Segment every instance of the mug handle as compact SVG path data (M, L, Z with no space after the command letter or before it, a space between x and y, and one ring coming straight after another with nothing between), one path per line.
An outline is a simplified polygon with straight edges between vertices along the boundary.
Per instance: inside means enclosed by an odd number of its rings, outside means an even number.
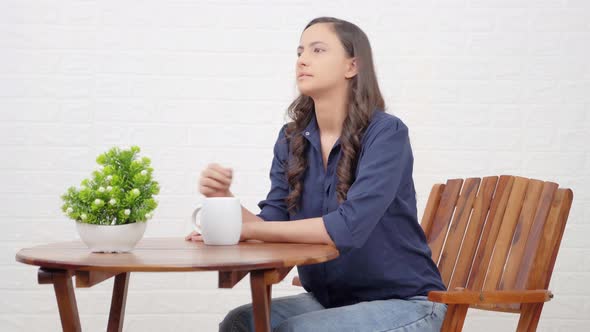
M196 217L198 213L202 210L202 204L199 204L195 209L192 214L191 221L191 225L194 230L200 234L202 234L202 231L201 226L197 221Z

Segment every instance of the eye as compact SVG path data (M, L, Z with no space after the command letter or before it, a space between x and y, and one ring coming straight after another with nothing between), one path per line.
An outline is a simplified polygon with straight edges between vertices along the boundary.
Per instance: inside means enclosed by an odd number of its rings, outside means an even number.
M320 48L314 48L313 51L315 53L320 53L326 51ZM298 50L297 55L297 57L300 57L302 53L303 52L299 52Z

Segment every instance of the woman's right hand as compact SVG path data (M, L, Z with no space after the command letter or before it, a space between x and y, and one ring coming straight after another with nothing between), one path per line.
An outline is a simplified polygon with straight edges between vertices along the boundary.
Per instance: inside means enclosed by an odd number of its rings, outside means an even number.
M234 195L230 192L230 188L233 178L233 170L230 168L225 168L215 163L207 165L207 168L202 171L199 182L199 191L206 197L231 197Z

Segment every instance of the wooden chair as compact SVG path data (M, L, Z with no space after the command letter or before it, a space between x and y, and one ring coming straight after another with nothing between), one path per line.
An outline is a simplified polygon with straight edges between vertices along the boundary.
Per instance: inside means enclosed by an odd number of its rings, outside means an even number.
M421 223L432 251L432 258L437 265L448 291L433 291L428 294L429 300L448 304L448 308L441 331L461 331L469 307L474 308L520 314L517 331L536 331L544 302L549 301L553 296L548 286L573 198L573 190L560 188L554 183L512 176L493 176L483 178L453 179L444 184L433 185ZM292 284L301 285L296 276Z

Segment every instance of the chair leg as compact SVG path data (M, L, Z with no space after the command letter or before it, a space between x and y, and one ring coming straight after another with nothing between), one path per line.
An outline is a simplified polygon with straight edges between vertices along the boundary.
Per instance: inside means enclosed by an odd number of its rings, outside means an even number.
M116 275L114 284L113 289L110 312L107 330L109 332L119 332L123 330L123 326L126 302L127 293L130 275L130 272L124 272Z
M469 305L461 304L448 304L447 311L441 329L442 332L457 332L462 330L464 322L467 312Z
M532 303L528 304L521 304L521 312L517 328L517 332L532 332L536 331L542 310L543 306L543 303Z

